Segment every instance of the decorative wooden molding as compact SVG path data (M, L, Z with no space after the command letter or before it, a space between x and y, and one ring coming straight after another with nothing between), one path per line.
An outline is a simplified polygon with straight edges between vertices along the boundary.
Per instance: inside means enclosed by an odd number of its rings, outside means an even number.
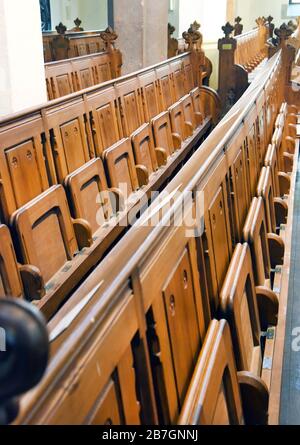
M286 23L283 23L280 27L275 29L275 34L278 38L279 39L279 43L281 47L286 46L287 40L289 40L289 44L290 42L291 44L293 39L290 39L293 33L291 29L288 27Z
M67 28L61 21L57 27L56 25L56 30L59 35L65 35L65 34L67 30Z
M200 31L199 30L201 26L196 20L195 22L193 22L188 30L188 31L183 33L182 36L188 46L188 50L191 51L196 50L200 50L202 49L203 37Z
M235 36L241 35L243 31L244 26L243 26L241 22L242 20L242 18L238 16L238 17L235 18L234 35Z
M178 40L172 36L174 33L176 29L172 24L168 23L168 58L170 58L174 57L178 54L179 44Z
M115 50L115 43L118 38L118 36L113 29L109 26L105 31L100 33L100 36L103 41L104 41L106 46L106 50L109 52Z

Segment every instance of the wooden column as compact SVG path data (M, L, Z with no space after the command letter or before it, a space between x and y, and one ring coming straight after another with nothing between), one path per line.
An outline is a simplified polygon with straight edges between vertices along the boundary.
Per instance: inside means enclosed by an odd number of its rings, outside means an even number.
M228 21L222 29L226 36L218 41L219 59L219 87L218 91L220 96L222 105L222 109L228 109L235 99L235 78L234 71L235 57L235 53L237 46L237 42L235 38L230 37L234 30L234 28Z

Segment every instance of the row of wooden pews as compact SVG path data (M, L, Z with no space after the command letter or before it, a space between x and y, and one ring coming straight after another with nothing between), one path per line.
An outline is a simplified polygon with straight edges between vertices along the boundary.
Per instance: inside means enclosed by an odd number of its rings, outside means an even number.
M257 27L251 31L233 36L231 35L236 32L237 26L233 26L228 22L222 29L226 37L219 40L218 44L219 54L219 92L223 108L228 111L233 104L239 99L263 67L268 58L269 52L267 43L272 29L272 17L266 18L259 17L256 21ZM275 53L272 50L271 56Z
M105 40L103 40L103 33L110 32L110 27L105 31L83 31L82 28L78 27L79 22L78 20L76 27L72 30L67 31L66 26L61 22L56 28L56 32L43 32L43 41L44 59L45 63L48 63L61 60L83 56L91 54L99 53L105 50Z
M4 263L1 269L2 286L6 294L16 297L22 295L30 301L35 301L49 320L68 296L97 264L130 224L128 216L140 202L150 199L152 193L161 190L181 167L217 121L219 104L218 97L211 89L201 86L201 65L197 64L197 55L189 53L133 74L49 103L44 106L15 116L9 117L0 122L0 138L1 212L2 232L1 255ZM13 252L12 241L16 252L16 258ZM199 53L201 63L203 56Z
M102 51L94 51L87 55L83 55L83 51L72 58L66 58L62 60L45 64L45 71L48 99L53 100L82 90L119 77L121 76L122 58L121 52L114 47L118 36L110 27L106 31L101 33L101 40L103 41L104 47Z
M286 85L284 47L264 67L247 91L167 186L105 259L95 269L50 321L51 357L47 373L38 388L23 398L18 424L86 424L90 425L153 424L211 425L216 424L266 424L270 412L274 421L280 405L269 405L280 386L280 359L272 360L283 332L278 339L276 325L281 326L285 316L286 286L282 284L288 275L291 231L290 222L299 148L295 130L295 109L288 106L284 98Z

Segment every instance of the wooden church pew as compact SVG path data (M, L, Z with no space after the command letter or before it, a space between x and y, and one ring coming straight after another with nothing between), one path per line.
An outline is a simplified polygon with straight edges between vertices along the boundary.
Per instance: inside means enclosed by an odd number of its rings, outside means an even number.
M217 313L220 303L220 296L239 236L243 237L243 228L252 199L256 196L258 182L269 140L270 129L283 101L283 87L278 75L282 68L280 52L266 66L264 76L255 80L244 97L240 100L165 188L162 194L127 232L103 262L88 250L82 252L78 260L94 263L92 268L86 269L86 279L75 289L60 310L55 310L49 329L52 344L49 368L44 379L38 387L22 401L22 408L18 423L59 423L60 401L67 399L66 406L72 406L74 378L79 383L80 393L88 394L82 414L74 411L74 423L83 423L85 418L91 418L95 399L103 400L104 386L100 385L90 394L90 378L85 379L86 354L91 350L95 351L106 326L113 331L115 324L113 312L120 314L132 295L138 316L131 314L129 320L138 320L138 328L132 331L130 343L139 330L143 369L135 367L138 393L142 379L144 392L136 397L141 404L140 419L143 424L177 424L181 412L190 417L195 405L184 405L192 393L188 391L193 373L200 369L197 363L201 349L204 357L214 348L218 351L224 330L230 331L223 321L221 335L212 335L216 339L207 346L205 339L210 321ZM224 397L217 391L205 393L221 404L221 414L225 414L225 422L265 423L267 418L258 416L260 400L249 396L253 381L246 372L238 376L232 366L232 379L236 379L236 387L240 394L241 417L234 417L234 406L227 403L228 411L224 407ZM228 367L228 356L234 364L232 343L228 340L228 353L217 354L221 369ZM269 84L279 89L271 111L271 119L267 119ZM182 209L182 200L178 192L190 196L183 224L178 224L178 218ZM178 149L168 160L164 171L175 166L170 160L183 153ZM272 377L273 367L266 359L263 369ZM119 362L118 358L105 376L106 383ZM214 373L206 371L206 381L217 382ZM262 400L267 401L268 392L263 390L259 393ZM118 329L118 344L123 340L122 329ZM196 377L192 388L202 388ZM148 185L141 189L146 193L150 190L151 175ZM212 414L204 423L219 419ZM156 217L156 224L150 225L151 218ZM220 373L220 388L225 374ZM125 174L121 164L120 175ZM101 424L106 415L99 417ZM216 373L219 367L211 367ZM284 267L289 268L285 258Z
M265 63L267 56L267 50L268 28L265 19L260 18L256 21L258 27L246 33L233 37L232 36L234 28L229 22L222 28L226 36L218 41L219 56L219 92L223 108L227 110L237 101L246 90L255 76L255 70L258 70L258 65Z

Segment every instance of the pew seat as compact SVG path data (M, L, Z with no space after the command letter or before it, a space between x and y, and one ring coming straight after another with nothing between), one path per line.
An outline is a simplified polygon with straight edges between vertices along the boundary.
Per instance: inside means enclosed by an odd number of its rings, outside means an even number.
M222 426L229 425L264 425L267 421L266 411L268 406L268 393L267 389L261 380L248 372L237 372L229 325L225 320L218 321L213 320L207 334L204 346L201 352L191 384L179 420L179 425L201 426L216 425Z

